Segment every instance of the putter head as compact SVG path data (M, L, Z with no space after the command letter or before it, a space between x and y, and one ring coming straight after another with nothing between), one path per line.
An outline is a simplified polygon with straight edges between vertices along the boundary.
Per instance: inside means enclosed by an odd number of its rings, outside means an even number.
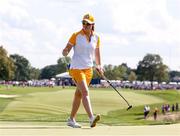
M132 108L132 105L131 105L126 109L128 110Z

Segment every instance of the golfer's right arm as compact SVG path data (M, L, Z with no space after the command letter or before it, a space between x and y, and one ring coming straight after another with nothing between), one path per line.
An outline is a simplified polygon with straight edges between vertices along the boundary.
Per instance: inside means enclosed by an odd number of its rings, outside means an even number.
M63 50L62 55L66 57L69 53L73 46L74 45L72 45L68 43L64 49Z

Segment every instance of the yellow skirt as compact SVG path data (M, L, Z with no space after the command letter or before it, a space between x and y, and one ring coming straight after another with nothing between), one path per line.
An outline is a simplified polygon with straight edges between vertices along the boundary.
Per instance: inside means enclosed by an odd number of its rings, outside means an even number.
M87 85L89 85L91 81L93 74L93 69L91 68L87 68L89 69L71 69L69 70L69 74L73 79L76 83L79 83L83 81L83 80L87 82Z

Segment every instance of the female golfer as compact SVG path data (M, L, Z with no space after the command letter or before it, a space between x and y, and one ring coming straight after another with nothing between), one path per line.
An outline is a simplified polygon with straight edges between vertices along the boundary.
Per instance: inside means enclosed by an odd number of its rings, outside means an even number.
M100 120L100 115L94 115L92 109L90 100L89 95L89 91L88 87L92 78L93 72L93 61L95 57L96 68L102 73L103 73L103 69L101 68L100 47L99 49L100 43L100 39L98 35L94 32L94 17L90 14L86 14L83 16L82 23L82 29L78 32L72 33L74 34L70 37L69 41L66 46L63 50L62 54L64 55L62 56L67 56L73 46L74 53L72 58L71 61L69 73L75 82L77 87L74 95L74 99L72 104L72 108L70 116L67 122L67 125L72 127L75 128L79 128L82 126L81 125L77 123L75 119L77 111L78 111L81 101L82 100L83 105L88 115L90 123L90 127L95 127L97 122Z

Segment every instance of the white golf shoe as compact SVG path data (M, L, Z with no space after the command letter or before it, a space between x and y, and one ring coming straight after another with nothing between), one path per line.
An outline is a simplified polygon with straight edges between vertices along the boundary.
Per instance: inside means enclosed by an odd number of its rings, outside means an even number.
M95 127L97 122L100 120L100 115L98 113L96 116L95 115L91 121L90 119L90 127Z
M67 126L69 126L73 128L81 128L81 125L79 124L75 121L69 118L68 118L67 122Z

